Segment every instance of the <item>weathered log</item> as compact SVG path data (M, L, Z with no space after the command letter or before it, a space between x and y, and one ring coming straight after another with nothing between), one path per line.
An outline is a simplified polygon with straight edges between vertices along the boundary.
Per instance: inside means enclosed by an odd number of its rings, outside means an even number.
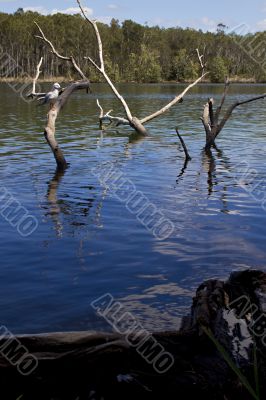
M256 344L258 351L258 364L261 399L266 397L266 371L263 339L266 334L265 326L263 335L251 335L250 314L250 308L241 309L239 299L248 297L252 304L258 308L256 317L265 311L266 281L266 274L259 271L248 270L243 272L233 273L228 281L210 280L200 286L194 298L190 316L184 318L182 328L176 332L153 333L151 338L161 345L163 349L174 357L174 365L164 373L160 373L154 369L154 364L150 360L154 351L149 345L150 339L146 342L146 357L140 356L140 351L136 351L136 346L131 346L125 336L114 333L78 332L74 333L59 333L43 335L23 335L11 339L0 336L0 371L1 393L4 399L42 400L55 399L59 400L96 399L135 399L139 397L145 399L163 398L172 399L185 399L203 398L207 400L232 400L241 396L241 400L247 400L252 398L246 387L229 365L219 349L205 333L207 329L220 343L236 365L240 367L249 381L251 387L255 387L253 375L253 349ZM24 376L19 373L16 363L19 359L19 352L12 352L12 346L7 344L17 340L32 355L38 360L38 367L29 376Z

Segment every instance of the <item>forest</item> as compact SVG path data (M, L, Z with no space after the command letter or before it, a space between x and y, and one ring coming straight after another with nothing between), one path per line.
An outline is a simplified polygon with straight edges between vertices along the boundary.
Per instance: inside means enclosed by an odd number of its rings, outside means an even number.
M200 68L195 49L200 49L208 63L207 67L209 74L206 79L214 83L224 82L225 76L229 75L232 81L249 82L266 82L266 73L262 62L264 55L264 41L266 37L266 32L241 36L235 32L228 34L225 27L222 23L218 25L215 33L206 32L189 28L185 29L179 27L167 28L143 26L131 20L119 21L113 18L110 25L99 23L99 28L103 42L106 70L109 75L114 82L138 82L153 83L170 81L187 82L194 80L199 74ZM83 58L89 55L97 57L97 44L94 39L92 29L79 14L75 15L56 14L44 16L35 12L18 10L13 14L0 13L0 39L1 51L8 54L15 60L18 67L9 74L9 78L21 78L35 73L36 64L43 55L43 70L41 78L46 79L57 77L72 79L76 78L75 74L69 64L54 58L43 42L33 39L37 31L34 21L43 27L45 33L49 33L49 37L59 51L74 56L84 72L92 82L100 82L102 78L88 60ZM6 78L5 71L1 70L0 77Z

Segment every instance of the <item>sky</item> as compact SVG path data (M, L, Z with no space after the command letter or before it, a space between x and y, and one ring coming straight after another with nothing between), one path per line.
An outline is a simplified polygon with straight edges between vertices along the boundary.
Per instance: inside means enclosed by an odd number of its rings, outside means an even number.
M231 30L240 25L245 24L245 29L252 32L257 31L266 30L266 0L212 0L163 0L161 1L155 0L83 0L83 6L85 6L89 15L105 23L109 23L112 18L118 19L122 21L126 19L132 19L133 21L151 26L158 25L161 27L173 27L180 26L185 28L189 27L206 31L215 31L218 23L223 23ZM71 14L78 12L77 4L75 0L30 0L0 0L0 11L5 12L12 13L19 8L35 11L45 14L60 12Z

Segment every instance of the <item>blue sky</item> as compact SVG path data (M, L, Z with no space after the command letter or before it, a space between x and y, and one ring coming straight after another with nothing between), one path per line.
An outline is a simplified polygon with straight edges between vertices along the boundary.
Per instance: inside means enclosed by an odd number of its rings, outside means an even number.
M113 17L120 20L131 19L142 24L146 23L149 25L158 25L166 27L173 26L191 27L193 28L214 31L218 23L221 22L232 28L240 24L245 24L249 27L251 31L266 30L266 0L255 0L251 1L243 0L174 0L165 0L159 1L153 0L89 0L87 1L83 0L83 5L88 7L88 12L94 17L108 23ZM4 12L14 12L17 8L21 7L27 10L35 10L44 14L50 13L54 13L58 11L71 14L77 12L77 5L75 0L57 0L56 2L51 0L0 0L0 10Z

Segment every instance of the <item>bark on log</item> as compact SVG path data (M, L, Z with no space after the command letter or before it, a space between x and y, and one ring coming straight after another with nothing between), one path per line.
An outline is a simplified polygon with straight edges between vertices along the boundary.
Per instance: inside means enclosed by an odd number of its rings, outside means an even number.
M166 372L161 374L153 368L153 364L148 362L152 355L151 349L147 350L146 359L140 356L134 347L129 345L124 336L115 334L88 332L17 336L16 339L33 355L38 359L38 366L31 375L25 376L19 374L17 367L8 361L8 339L0 336L0 371L1 393L5 400L20 398L24 400L48 400L117 399L152 399L157 398L178 399L188 399L203 398L207 400L232 400L238 398L249 400L253 398L234 371L230 368L223 355L205 333L208 329L224 348L236 365L241 367L251 386L254 387L253 348L256 343L258 351L259 376L261 399L266 397L266 375L265 350L262 331L260 335L250 335L256 329L250 325L250 308L241 309L239 298L247 298L258 308L256 316L264 315L266 303L266 274L259 271L248 270L243 272L233 273L228 281L210 280L200 286L194 298L190 316L184 318L181 331L156 333L151 336L168 352L174 357L174 365Z

